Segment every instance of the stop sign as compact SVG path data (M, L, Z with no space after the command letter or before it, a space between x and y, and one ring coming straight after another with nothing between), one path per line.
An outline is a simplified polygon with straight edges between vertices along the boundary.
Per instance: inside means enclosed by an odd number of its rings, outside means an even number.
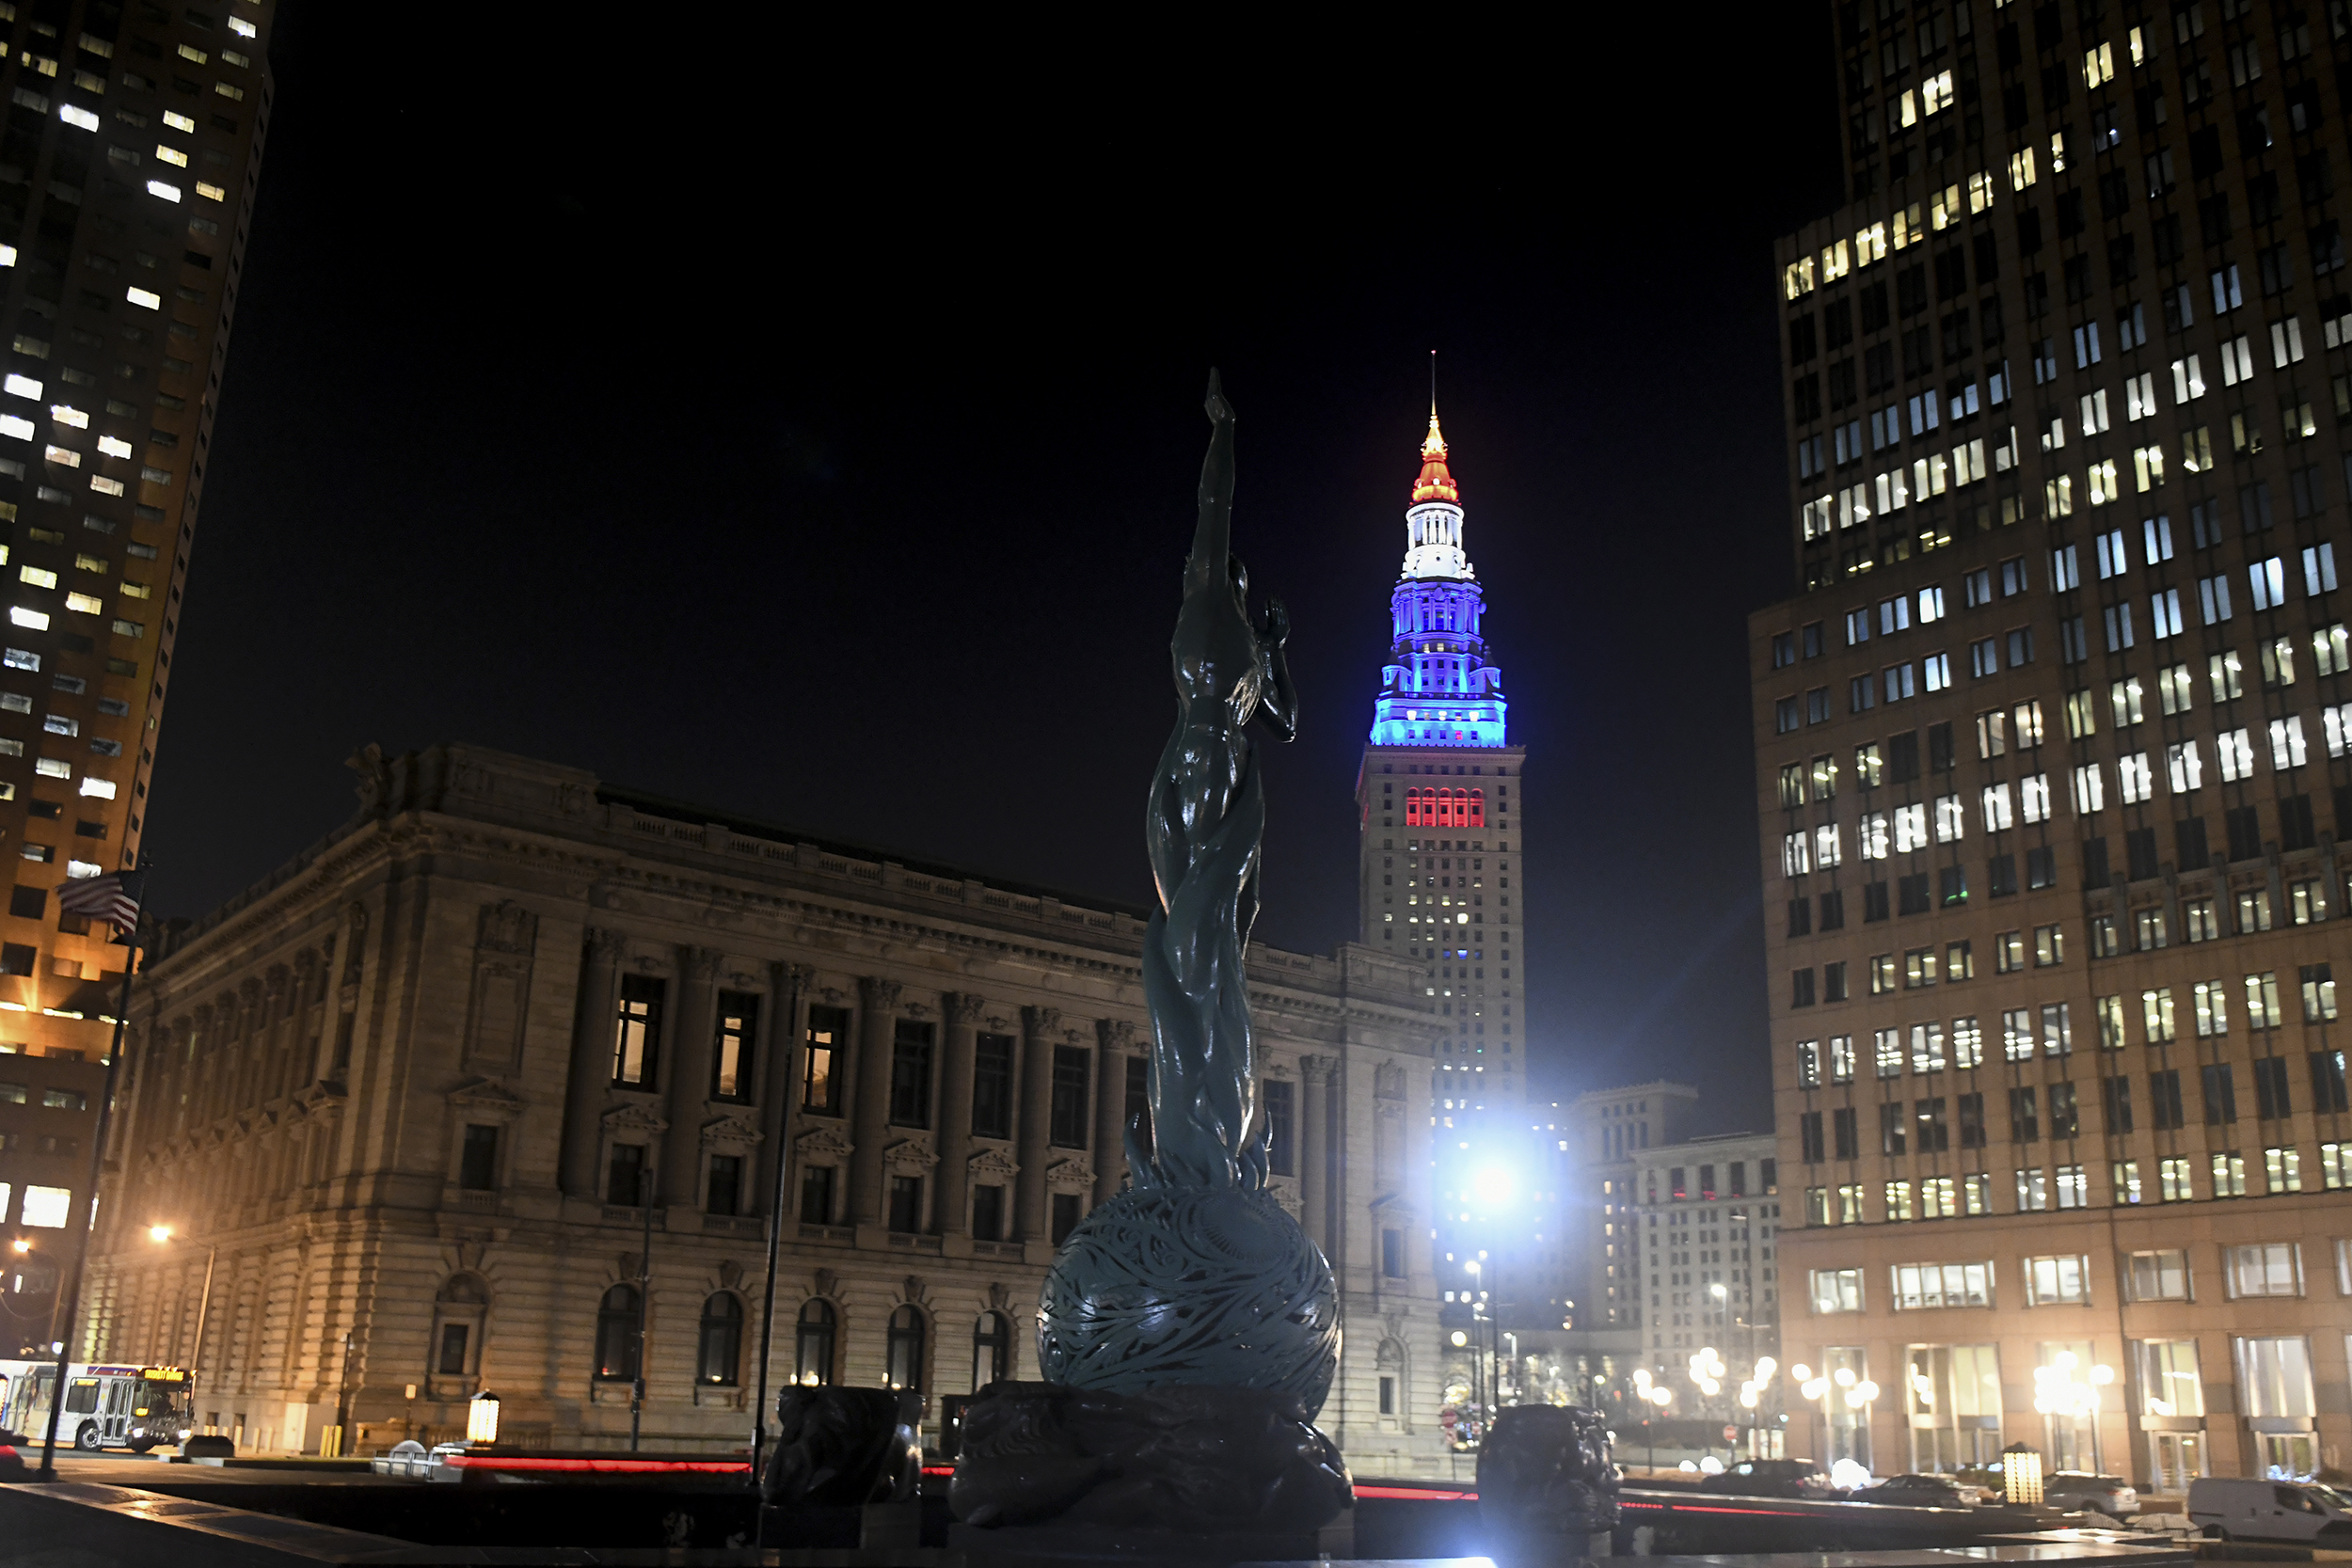
M1723 1429L1723 1435L1724 1442L1733 1442L1737 1438L1738 1430L1735 1426L1727 1424Z

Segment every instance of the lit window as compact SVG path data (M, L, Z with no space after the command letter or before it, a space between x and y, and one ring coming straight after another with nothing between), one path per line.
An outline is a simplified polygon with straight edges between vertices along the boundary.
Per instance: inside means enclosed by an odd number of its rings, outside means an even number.
M36 760L36 772L42 776L63 779L72 777L71 765L63 761L44 757Z
M166 111L162 117L166 124L174 129L184 132L193 132L196 128L196 123L191 117L173 111Z
M178 48L179 56L198 64L208 63L209 56L205 52L186 43L181 43Z
M68 467L80 467L82 454L70 449L51 445L44 448L44 461Z
M111 783L91 777L86 777L80 782L79 792L82 796L111 800L117 798L117 786Z
M71 405L61 404L50 406L50 412L53 419L59 423L79 429L87 428L89 422L87 414Z
M20 567L20 580L37 587L52 589L57 586L58 578L55 572L29 565Z
M61 1228L68 1225L72 1199L71 1189L51 1186L26 1185L22 1200L20 1223L28 1227Z
M159 293L133 286L126 290L126 297L130 303L151 309L159 309L161 301Z
M182 193L179 187L158 180L151 180L147 182L147 189L150 194L178 204L182 199Z
M223 62L244 69L249 69L251 64L249 56L234 51L223 50L222 55Z
M90 478L90 487L94 492L119 497L126 492L122 482L106 476L94 474Z
M103 612L103 601L96 596L78 593L69 593L66 599L66 606L69 610L93 615Z
M21 607L12 607L9 611L10 622L15 626L31 629L47 629L50 618L47 613Z
M229 20L228 25L232 33L244 38L252 39L258 36L256 25L251 22L245 19L232 16Z
M99 119L95 114L71 104L60 105L59 118L64 122L83 130L93 132L98 128Z
M109 436L101 437L98 443L99 450L107 456L118 458L126 458L132 455L133 449L130 443L114 436Z
M215 81L215 90L217 95L236 101L242 102L245 97L244 89L223 81Z
M182 167L187 166L188 159L185 153L163 144L158 144L155 149L155 155L161 161Z
M126 596L144 600L151 597L151 589L146 585L125 580L121 585L121 591Z
M0 435L21 439L31 439L35 427L30 420L15 415L0 415Z
M197 193L201 197L215 201L225 200L225 188L199 181L196 186Z
M36 400L41 396L43 388L42 381L9 372L0 384L0 390L4 390L9 395Z

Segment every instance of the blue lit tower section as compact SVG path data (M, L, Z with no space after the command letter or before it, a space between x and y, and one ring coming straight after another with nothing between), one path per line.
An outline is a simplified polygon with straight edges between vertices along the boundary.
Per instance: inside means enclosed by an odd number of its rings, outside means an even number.
M1363 942L1416 968L1440 1033L1433 1050L1430 1108L1439 1128L1464 1134L1492 1113L1507 1127L1526 1104L1523 968L1527 937L1521 852L1523 750L1508 743L1501 671L1486 658L1483 592L1464 548L1464 511L1434 406L1406 510L1407 549L1391 598L1391 640L1359 784ZM1449 1147L1470 1150L1477 1140L1455 1136Z
M1408 547L1392 599L1392 645L1370 736L1373 746L1459 746L1494 748L1506 745L1506 708L1500 668L1486 661L1482 632L1483 593L1463 546L1464 515L1434 407L1407 515Z

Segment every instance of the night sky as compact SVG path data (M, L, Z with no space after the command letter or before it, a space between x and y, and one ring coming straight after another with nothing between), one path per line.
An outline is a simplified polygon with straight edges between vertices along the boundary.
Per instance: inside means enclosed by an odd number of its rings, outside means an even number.
M717 27L661 45L558 19L469 13L465 40L399 48L380 11L293 0L272 43L278 87L195 547L146 836L159 913L204 912L348 816L353 750L461 740L589 768L610 782L1096 896L1147 901L1142 796L1174 711L1166 661L1215 363L1240 415L1236 550L1291 610L1302 737L1268 751L1265 942L1317 952L1356 936L1354 784L1377 685L1435 347L1442 414L1527 774L1531 1069L1548 1095L1671 1073L1707 1085L1712 1127L1753 1123L1769 1087L1743 617L1790 590L1770 243L1838 199L1827 7L1728 8L1681 41L1672 100L1607 97L1666 44L1622 7L1577 13L1600 32L1540 81L1473 83L1512 39L1460 40L1448 84L1416 102L1408 72L1266 108L1166 99L1120 82L1081 100L939 86L784 38L730 42Z

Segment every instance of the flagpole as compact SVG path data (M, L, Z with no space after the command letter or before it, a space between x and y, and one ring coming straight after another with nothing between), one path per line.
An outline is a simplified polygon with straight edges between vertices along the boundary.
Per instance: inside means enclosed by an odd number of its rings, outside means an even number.
M123 1052L132 989L141 949L135 924L127 934L128 949L122 988L107 1064L107 1071L94 1132L88 1177L84 1201L84 1219L76 1236L74 1250L65 1280L61 1282L61 1337L56 1341L56 1364L40 1473L41 1481L55 1481L54 1452L68 1386L68 1367L77 1327L82 1279L92 1228L104 1148Z

